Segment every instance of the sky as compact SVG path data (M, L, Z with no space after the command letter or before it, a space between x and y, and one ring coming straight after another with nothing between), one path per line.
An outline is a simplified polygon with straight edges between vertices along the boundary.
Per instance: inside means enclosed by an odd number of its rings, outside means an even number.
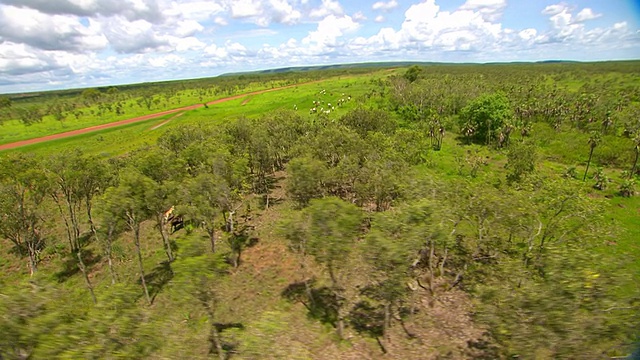
M388 0L374 1L320 0L0 0L0 93L114 85L153 81L207 77L226 73L294 66L381 61L489 62L532 61L555 59L587 61L601 60L640 59L640 0Z

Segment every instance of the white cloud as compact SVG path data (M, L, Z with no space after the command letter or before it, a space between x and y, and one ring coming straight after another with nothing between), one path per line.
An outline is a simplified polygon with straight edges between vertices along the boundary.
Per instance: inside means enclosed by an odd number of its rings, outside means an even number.
M524 40L527 41L535 38L537 34L537 30L532 28L528 28L518 32L519 37Z
M235 59L241 58L250 55L246 47L239 43L230 41L227 41L223 46L219 46L215 44L212 44L205 48L204 50L206 54L210 55L209 60L215 60L218 66L221 62L231 62Z
M31 48L24 44L19 44L8 42L2 42L0 45L0 52L3 56L0 56L0 74L9 75L18 75L38 73L55 69L60 67L52 58L41 51Z
M221 59L226 58L228 54L227 50L223 47L219 47L215 44L211 44L211 45L205 48L204 50L206 54L211 55L216 58Z
M309 46L311 52L320 54L335 51L339 44L338 39L347 33L354 31L361 26L350 17L351 16L346 15L338 17L334 15L329 15L319 22L318 25L317 30L310 32L308 36L302 39L302 44Z
M228 25L228 21L224 17L218 16L214 18L214 23L221 26L225 26Z
M202 1L179 2L172 2L172 8L166 11L165 14L176 16L180 16L186 19L194 20L199 22L226 11L226 5L215 1Z
M175 26L174 34L179 37L188 37L193 35L205 29L199 22L192 20L184 20L178 22Z
M482 16L484 20L494 22L500 19L507 5L507 0L467 0L460 8L460 10L468 10L475 11L479 12Z
M44 14L55 15L71 15L85 17L106 16L104 17L117 16L122 16L128 20L132 21L141 19L151 22L155 22L163 20L160 8L156 0L57 0L53 1L41 0L1 0L5 4L25 8L34 9Z
M170 50L168 38L157 33L152 24L144 20L138 20L131 22L126 21L121 18L112 18L104 21L105 34L108 39L111 46L115 51L122 53L141 53L156 50L166 51Z
M362 11L358 11L352 16L353 20L358 22L362 22L366 20L367 20L367 18Z
M555 15L560 13L568 9L566 5L562 3L558 4L556 4L547 6L543 9L542 14L549 15Z
M236 0L231 3L231 16L234 18L241 18L254 17L260 15L261 1L245 0Z
M590 20L595 19L603 15L601 14L597 14L592 11L592 9L588 8L583 8L576 16L575 22L581 22Z
M380 15L378 15L374 20L375 22L380 23L385 21L385 20L384 16Z
M322 0L320 7L310 10L309 17L317 19L319 18L323 18L329 15L339 16L344 14L344 10L340 4L337 0Z
M174 54L171 54L162 56L159 57L149 58L148 61L151 66L164 68L164 67L182 64L186 62L184 58Z
M83 25L76 17L65 15L47 15L32 9L0 5L0 40L22 43L44 50L62 50L78 52L104 49L107 45L107 39L101 32L100 26L95 22L90 22L88 26Z
M393 9L397 7L398 5L397 1L395 0L389 0L388 2L380 1L377 2L372 5L372 9L375 10L379 10L388 11Z
M231 17L238 19L244 19L260 26L267 27L271 23L280 23L289 25L296 24L301 18L301 13L292 6L288 0L235 0L231 2Z

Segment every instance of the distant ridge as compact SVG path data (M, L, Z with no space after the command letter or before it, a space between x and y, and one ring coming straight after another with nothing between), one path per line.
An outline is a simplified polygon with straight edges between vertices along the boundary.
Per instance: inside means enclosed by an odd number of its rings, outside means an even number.
M329 69L372 68L399 67L415 65L425 66L434 65L446 65L450 66L463 65L477 65L520 64L545 64L576 63L586 63L582 61L555 59L531 61L504 61L480 63L471 62L461 63L440 62L418 61L400 61L378 62L351 63L345 64L310 65L306 66L293 66L278 68L249 71L245 71L225 73L217 75L221 77L230 76L238 76L244 74L270 74L290 72L300 72L326 70Z
M372 62L360 63L338 64L317 65L285 67L272 69L226 73L218 75L222 77L227 76L237 76L243 74L265 74L291 72L300 72L333 69L368 68L374 68L378 67L383 68L388 67L416 65L443 65L448 63L432 62L407 61L393 62Z
M537 63L581 63L581 61L569 60L544 60L540 61L535 62Z

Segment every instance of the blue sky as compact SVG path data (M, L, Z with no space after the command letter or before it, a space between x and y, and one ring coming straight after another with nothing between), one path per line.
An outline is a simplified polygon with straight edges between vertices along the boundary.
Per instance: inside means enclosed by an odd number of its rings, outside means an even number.
M323 0L0 0L0 93L112 85L150 81L214 76L223 73L292 66L355 62L411 60L457 62L532 61L552 59L591 60L640 59L640 1L626 0L412 0L351 1Z

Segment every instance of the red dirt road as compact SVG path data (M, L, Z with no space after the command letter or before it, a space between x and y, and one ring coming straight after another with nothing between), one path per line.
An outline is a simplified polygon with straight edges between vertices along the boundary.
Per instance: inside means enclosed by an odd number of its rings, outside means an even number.
M202 103L190 106L173 109L128 119L75 130L56 134L49 135L37 138L29 139L0 145L0 151L6 150L48 141L65 138L96 131L147 120L178 112L191 110L203 107ZM255 95L280 90L304 84L295 84L282 87L262 90L233 96L212 101L207 103L207 105L213 105L245 97L251 95Z

